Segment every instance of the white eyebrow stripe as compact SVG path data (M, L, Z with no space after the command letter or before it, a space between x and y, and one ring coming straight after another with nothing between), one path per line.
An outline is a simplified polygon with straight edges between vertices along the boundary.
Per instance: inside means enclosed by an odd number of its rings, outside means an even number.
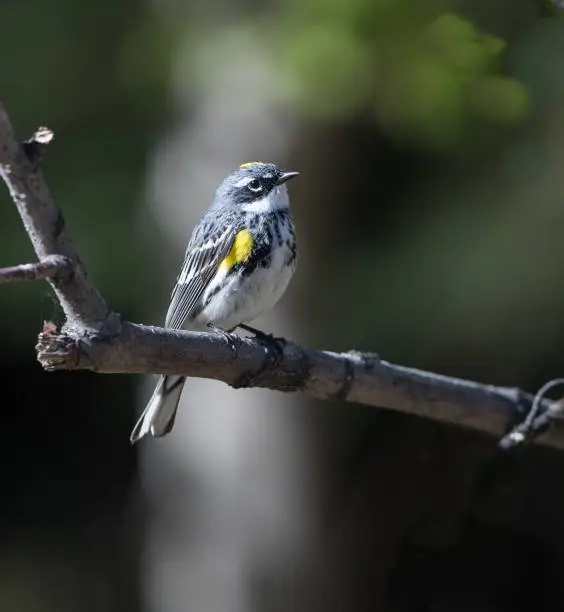
M254 177L250 176L247 176L235 183L235 187L241 188L239 187L247 186L253 179L254 181Z

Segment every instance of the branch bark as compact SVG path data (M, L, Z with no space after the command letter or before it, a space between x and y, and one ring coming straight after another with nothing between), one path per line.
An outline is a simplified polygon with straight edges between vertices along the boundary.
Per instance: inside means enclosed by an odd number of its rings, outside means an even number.
M263 340L245 337L233 337L235 351L220 335L171 330L124 322L112 311L87 275L66 231L62 213L53 202L39 166L42 150L46 143L45 131L39 132L29 141L22 143L16 141L6 112L0 102L0 174L6 183L39 259L38 263L0 270L0 280L48 278L63 308L67 319L63 329L57 332L51 323L40 333L36 349L40 362L47 371L85 369L103 373L151 373L176 374L220 380L233 386L256 386L285 392L298 391L316 398L355 402L412 414L501 436L511 421L524 418L532 404L533 397L516 388L497 387L453 378L388 363L376 355L355 352L341 353L308 349L290 342L282 343L279 353ZM561 428L553 427L540 438L543 443L564 449L564 436ZM538 421L546 428L551 402L544 400L539 403Z
M72 273L73 267L73 262L65 257L54 255L50 255L39 262L24 264L20 264L15 266L0 268L0 284L9 282L20 281L27 281L45 279L51 279L62 280Z
M40 166L43 147L51 141L42 127L30 140L23 144L17 141L4 106L0 102L0 174L7 186L40 262L51 256L63 256L74 263L72 281L63 283L52 277L49 281L63 309L66 319L66 328L78 332L82 330L117 331L118 324L101 295L87 276L65 227L65 221L61 210L55 205L45 181Z

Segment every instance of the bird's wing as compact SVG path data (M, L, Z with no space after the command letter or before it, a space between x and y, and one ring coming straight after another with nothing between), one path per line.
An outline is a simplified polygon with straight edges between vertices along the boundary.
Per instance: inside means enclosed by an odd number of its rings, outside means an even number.
M181 329L186 321L193 313L207 286L217 271L220 264L228 255L232 247L237 232L235 228L223 226L214 231L195 231L187 248L183 264L171 297L171 302L166 316L165 327L176 329Z

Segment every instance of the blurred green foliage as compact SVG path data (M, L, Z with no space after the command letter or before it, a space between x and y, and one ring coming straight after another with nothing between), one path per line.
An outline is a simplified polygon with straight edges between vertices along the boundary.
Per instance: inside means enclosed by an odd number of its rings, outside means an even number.
M564 2L561 0L541 0L541 6L544 14L548 16L555 17L562 17L564 10Z
M482 32L466 18L453 12L444 12L442 3L418 3L407 0L394 2L365 0L346 1L288 0L282 23L276 25L275 53L280 59L282 82L286 96L313 117L328 120L341 120L367 110L373 113L374 118L390 135L429 146L457 146L473 132L477 121L499 124L514 124L524 120L529 110L529 99L525 87L517 80L500 72L506 43L502 39Z
M114 307L136 317L136 305L147 299L156 280L151 267L159 237L152 224L142 224L141 240L138 229L138 210L145 197L145 168L148 149L167 120L166 97L172 39L160 20L154 19L147 7L135 0L98 4L53 0L47 4L36 0L0 3L0 22L5 26L0 41L2 99L8 110L18 136L24 140L38 125L45 124L55 131L55 140L43 162L52 194L63 210L70 230L88 270ZM1 334L29 353L42 318L55 318L58 310L50 298L47 284L37 283L32 285L14 286L0 293L0 311L9 322L18 313L22 325L6 325ZM33 259L32 250L5 190L0 189L1 253L3 266Z

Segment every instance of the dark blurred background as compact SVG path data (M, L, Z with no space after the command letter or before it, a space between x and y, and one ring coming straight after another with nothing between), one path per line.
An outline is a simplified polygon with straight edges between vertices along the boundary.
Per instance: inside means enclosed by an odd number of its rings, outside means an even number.
M394 362L533 391L550 378L562 375L564 268L564 20L554 3L537 0L287 0L260 3L248 0L135 0L83 2L68 0L0 0L0 94L22 139L43 123L56 132L43 168L86 266L111 306L133 321L161 322L188 235L222 177L242 162L271 159L302 174L290 187L301 249L299 271L286 297L259 325L318 348L371 350ZM188 385L172 436L131 448L127 438L152 384L143 377L41 372L33 347L43 320L60 320L60 311L44 282L4 286L0 292L1 383L0 610L19 612L115 611L278 612L305 610L404 612L544 610L558 605L564 569L563 454L537 445L504 457L496 453L495 439L411 416L260 391L237 391L205 380ZM5 189L0 190L0 266L34 260L34 254Z

